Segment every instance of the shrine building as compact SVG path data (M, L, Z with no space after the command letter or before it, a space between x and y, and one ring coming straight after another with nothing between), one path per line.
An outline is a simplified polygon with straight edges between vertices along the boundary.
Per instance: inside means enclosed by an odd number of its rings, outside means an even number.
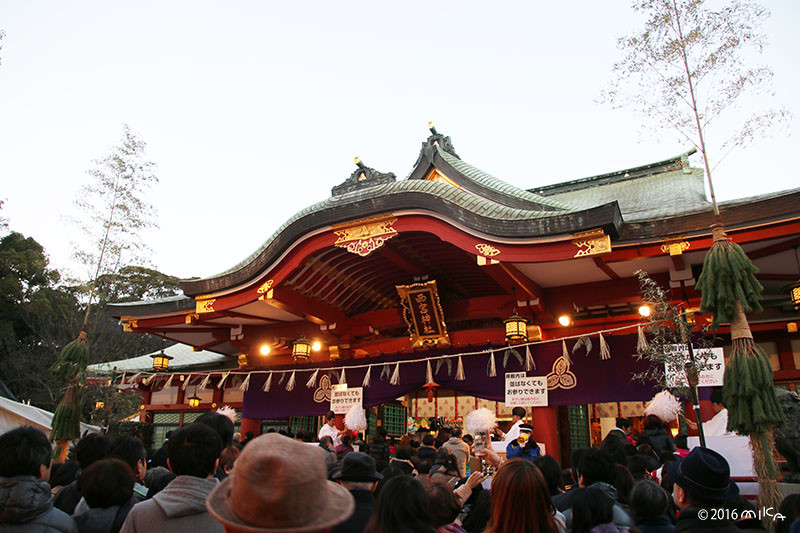
M504 375L513 371L546 378L547 406L528 409L537 440L561 461L574 448L586 446L601 430L600 420L641 415L642 403L659 390L630 378L646 364L635 359L638 330L645 318L637 271L644 270L688 310L700 306L695 284L712 241L710 227L715 218L705 195L703 170L689 166L690 152L642 166L523 191L465 162L450 138L431 128L406 179L374 169L357 159L353 174L332 189L330 197L293 215L250 256L219 275L182 282L183 296L110 306L127 331L152 334L212 355L199 366L175 366L153 354L157 368L128 368L120 380L135 386L143 393L142 417L164 432L218 406L229 405L241 412L241 431L257 434L272 426L315 431L319 416L330 409L333 389L361 388L371 430L380 425L396 436L405 432L410 421L435 418L456 425L475 407L489 407L503 420L511 415L505 400ZM770 357L778 386L800 391L800 313L789 295L798 280L800 235L800 188L719 204L728 236L743 247L760 270L758 277L764 287L763 312L749 316L755 339ZM730 342L726 325L719 332L722 346ZM698 314L694 323L698 331L708 318Z

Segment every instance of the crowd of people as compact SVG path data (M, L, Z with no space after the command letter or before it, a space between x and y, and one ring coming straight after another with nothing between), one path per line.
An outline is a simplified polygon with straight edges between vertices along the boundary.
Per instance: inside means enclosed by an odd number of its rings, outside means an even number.
M535 440L536 429L525 423L525 409L517 409L508 433L498 432L506 456L489 446L475 448L473 437L454 427L390 437L380 427L366 442L336 427L332 412L317 435L270 431L258 437L235 438L232 420L218 413L205 413L195 422L172 432L163 447L149 453L138 438L88 434L75 445L70 462L53 465L51 444L40 430L24 426L0 435L0 524L2 531L108 533L202 532L465 533L612 533L622 531L657 533L705 531L721 532L765 531L752 503L740 495L725 458L709 448L686 449L685 438L673 439L658 420L646 420L644 432L633 436L630 422L621 418L598 447L574 450L564 469L552 455L543 455ZM800 531L800 494L787 497L779 511L784 518L775 525L780 533Z

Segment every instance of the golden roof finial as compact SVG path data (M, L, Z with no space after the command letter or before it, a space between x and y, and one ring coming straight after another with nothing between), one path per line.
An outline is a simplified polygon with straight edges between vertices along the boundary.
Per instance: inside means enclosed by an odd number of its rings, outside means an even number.
M433 121L428 121L427 126L429 130L431 130L435 129L435 127Z
M361 162L360 156L356 155L353 160L356 165L359 165Z

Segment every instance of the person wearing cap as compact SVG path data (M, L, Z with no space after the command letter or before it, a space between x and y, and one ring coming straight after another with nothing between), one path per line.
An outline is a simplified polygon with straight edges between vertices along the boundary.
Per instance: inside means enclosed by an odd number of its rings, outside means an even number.
M231 475L221 482L207 497L206 506L211 516L224 526L226 533L276 533L301 531L305 533L326 532L352 515L355 507L354 498L346 488L327 480L325 452L317 446L311 446L274 433L268 433L253 439L243 450Z
M730 467L725 458L713 450L697 446L681 461L671 463L666 469L666 473L674 481L673 501L680 510L676 526L675 532L713 531L720 533L735 533L740 531L734 523L726 519L723 510L725 502L734 498L740 492L737 486L730 478Z
M520 424L518 438L507 445L506 452L507 459L520 458L532 461L541 456L540 448L533 437L532 432L533 426L529 424Z
M318 433L318 440L319 440L328 435L332 441L334 449L342 443L341 438L342 433L343 434L347 432L343 430L341 432L335 425L335 414L333 411L329 411L325 416L326 420L325 424L323 424Z
M526 415L526 411L524 407L514 407L512 410L512 425L508 432L504 434L498 430L500 433L504 443L504 446L509 447L507 446L518 439L520 430L518 429L523 422L522 421Z
M222 441L217 433L208 426L200 423L193 423L176 430L168 444L168 466L177 477L151 499L133 505L119 533L149 533L159 531L168 531L172 533L189 533L197 531L212 532L222 532L223 528L206 511L205 499L220 482L214 476L218 466L219 456L222 449Z
M372 512L374 501L373 495L378 483L384 477L377 472L375 459L363 452L350 452L343 458L341 470L332 475L333 480L349 490L355 500L355 509L350 518L331 529L331 533L363 533Z

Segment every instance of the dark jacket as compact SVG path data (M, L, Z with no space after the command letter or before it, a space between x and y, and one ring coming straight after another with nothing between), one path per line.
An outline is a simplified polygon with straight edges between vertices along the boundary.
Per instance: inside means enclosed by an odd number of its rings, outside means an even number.
M659 454L664 451L674 452L675 448L671 437L663 429L650 427L652 428L646 430L644 433L648 438L651 445L654 451Z
M672 523L667 515L664 514L652 517L635 518L635 526L643 533L672 533L675 531L675 527Z
M540 447L535 441L530 440L531 445L522 446L515 440L508 444L506 451L507 459L520 458L532 461L537 458L541 457Z
M32 476L18 476L9 478L0 477L0 523L3 527L3 532L48 533L77 533L76 525L72 518L53 506L51 498L51 490L48 484Z
M599 489L614 501L613 510L613 524L625 528L633 527L634 523L632 518L623 508L618 502L618 493L616 488L606 483L597 481L588 487ZM571 529L572 524L571 513L571 509L566 509L564 513L568 529Z
M571 501L577 486L575 486L569 490L557 495L552 496L552 500L554 505L558 511L562 512L562 513L571 507Z
M127 516L133 506L132 502L122 506L117 505L107 508L91 508L87 511L75 517L74 517L79 533L118 533Z
M382 440L378 442L373 441L373 442L367 445L367 454L373 457L377 462L382 461L388 463L390 456L389 446L387 442Z
M355 500L355 506L353 514L345 521L333 527L330 533L363 533L371 514L374 504L374 498L372 492L366 489L354 489L349 491L353 496Z
M80 482L80 473L78 473L76 480L63 487L56 495L53 499L53 506L58 509L59 509L68 515L72 515L77 505L82 498L82 492Z
M739 533L739 530L734 523L728 520L712 520L712 512L707 511L708 515L704 520L698 516L699 508L687 508L681 510L677 520L675 533L683 532L692 533L696 531L711 531L717 533Z

